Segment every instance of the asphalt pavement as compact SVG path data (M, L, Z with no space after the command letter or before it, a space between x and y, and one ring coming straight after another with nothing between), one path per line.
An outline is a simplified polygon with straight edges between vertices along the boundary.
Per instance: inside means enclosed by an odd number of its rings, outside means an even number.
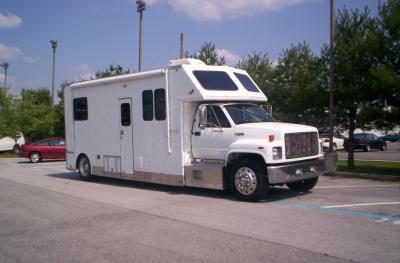
M383 151L375 149L373 149L369 152L365 152L361 150L356 150L354 153L355 159L358 160L380 161L391 161L400 162L400 142L387 142L388 147L387 151ZM344 151L345 150L341 150L339 151L338 152L338 156L339 160L347 160L348 156L348 152Z
M164 186L104 178L91 182L81 181L76 174L65 170L65 162L47 162L35 164L13 160L0 160L0 262L171 262L393 262L400 262L400 184L349 178L334 178L322 176L317 186L311 193L303 194L294 193L283 187L271 188L268 198L258 203L238 202L228 192Z

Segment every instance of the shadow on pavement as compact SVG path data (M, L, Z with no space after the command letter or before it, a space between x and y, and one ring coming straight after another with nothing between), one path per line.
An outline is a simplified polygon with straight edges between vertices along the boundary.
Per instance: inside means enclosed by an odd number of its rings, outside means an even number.
M50 163L61 162L65 162L65 160L61 159L56 159L42 160L42 161L37 163L33 163L27 159L28 160L20 161L16 162L19 164L30 164L32 165L44 163Z
M183 195L196 196L209 197L229 200L237 202L238 201L229 190L223 190L225 191L217 190L189 187L170 186L151 183L139 182L128 180L104 177L96 177L93 181L82 181L82 183L90 183L108 185L146 190L149 190L163 192L173 195ZM307 195L312 192L302 193L295 192L283 187L269 187L269 191L266 197L258 202L263 203L273 202ZM68 172L64 173L48 174L48 176L59 179L76 180L81 180L78 173L74 172Z

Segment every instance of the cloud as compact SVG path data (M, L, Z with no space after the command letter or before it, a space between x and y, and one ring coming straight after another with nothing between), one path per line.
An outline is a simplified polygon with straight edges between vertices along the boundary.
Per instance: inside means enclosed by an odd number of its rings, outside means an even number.
M15 28L17 27L22 23L22 19L16 15L11 13L7 13L7 14L0 13L0 28Z
M227 1L219 0L148 0L145 2L149 5L165 2L172 6L175 10L184 12L185 14L194 19L200 21L220 21L227 18L233 18L254 15L270 11L278 11L285 7L300 4L306 1L317 1L315 0L231 0Z
M38 63L36 62L40 61L40 58L35 58L27 56L24 56L21 58L24 63L31 64Z
M75 75L74 80L77 81L93 79L94 77L93 71L90 65L83 63L85 64L74 65L68 64L66 65L66 69L70 71Z
M241 58L239 55L237 55L226 49L217 49L216 51L219 56L224 56L226 61L226 64L230 66L234 66L237 65L237 64Z
M4 44L0 42L0 60L12 60L16 58L22 54L21 50L17 47L9 47Z

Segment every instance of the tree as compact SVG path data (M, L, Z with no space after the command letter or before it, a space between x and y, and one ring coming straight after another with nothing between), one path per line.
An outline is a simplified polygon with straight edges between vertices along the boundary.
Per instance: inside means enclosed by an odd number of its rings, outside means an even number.
M335 47L335 72L335 90L334 94L335 100L335 122L348 130L349 136L349 142L348 168L354 168L354 154L353 150L354 130L358 128L367 129L375 127L391 127L395 124L388 121L388 116L392 116L395 109L394 104L389 106L388 103L396 101L396 83L391 80L392 76L387 79L387 68L388 62L382 44L386 41L381 37L385 34L380 31L377 19L371 18L367 7L362 11L356 9L350 12L345 9L341 10L336 18ZM329 58L329 52L326 47L322 52L323 60L327 61Z
M275 116L282 121L298 123L309 124L321 128L326 126L326 113L327 97L320 80L319 81L320 73L321 63L318 57L313 54L308 44L304 42L290 48L283 50L281 54L274 72L274 77L267 89L267 93L274 107Z
M19 135L18 131L18 126L16 120L17 115L16 102L16 97L12 94L5 88L0 88L0 137L11 137L16 141Z
M38 90L28 90L22 89L19 100L17 101L16 106L18 114L16 115L17 130L22 132L26 138L29 138L33 140L37 140L46 137L50 136L54 136L53 126L55 117L52 111L51 104L51 98L49 89L43 88Z
M223 65L226 63L225 58L224 56L220 56L217 52L214 43L210 41L211 42L205 42L201 47L198 52L195 53L191 55L186 52L186 57L189 57L201 60L206 64L209 65Z
M126 74L130 73L129 68L128 70L124 70L122 66L118 64L119 65L109 65L105 70L101 71L97 71L95 75L96 78L103 78L115 76Z

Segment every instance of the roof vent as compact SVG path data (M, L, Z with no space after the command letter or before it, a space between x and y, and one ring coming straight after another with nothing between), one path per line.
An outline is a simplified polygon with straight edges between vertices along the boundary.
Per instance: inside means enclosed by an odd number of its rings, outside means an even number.
M186 64L187 65L204 65L206 64L202 61L197 59L188 58L184 58L186 59L171 60L169 63L170 66L174 66Z

